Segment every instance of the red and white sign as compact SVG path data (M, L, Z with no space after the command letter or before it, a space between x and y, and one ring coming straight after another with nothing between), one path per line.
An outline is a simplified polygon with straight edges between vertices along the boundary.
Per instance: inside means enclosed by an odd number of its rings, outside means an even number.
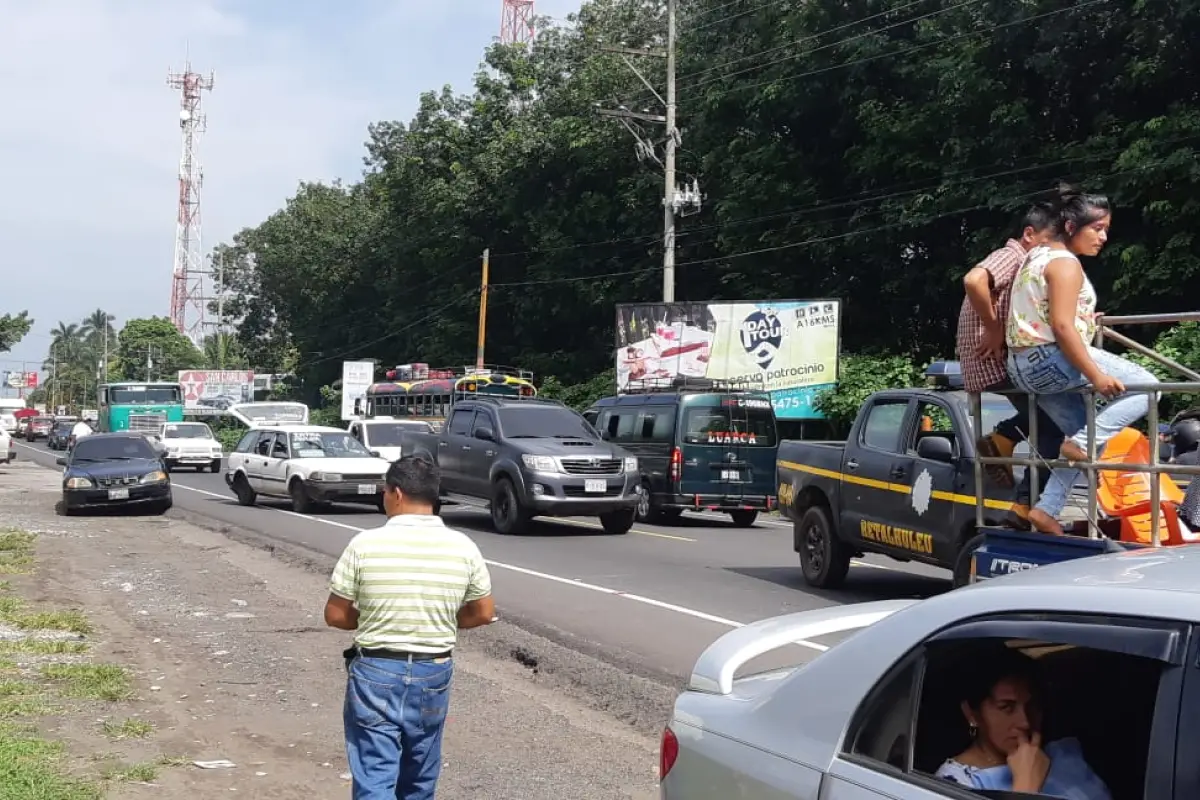
M28 389L36 389L38 386L38 381L39 377L37 372L27 372L25 375L25 387Z
M217 413L226 411L231 405L253 401L254 371L215 371L189 370L178 372L178 380L183 389L185 409L201 412Z

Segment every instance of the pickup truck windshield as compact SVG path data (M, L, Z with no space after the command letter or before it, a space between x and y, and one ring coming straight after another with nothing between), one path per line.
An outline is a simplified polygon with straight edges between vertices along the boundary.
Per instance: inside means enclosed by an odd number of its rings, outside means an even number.
M511 438L579 438L591 440L599 440L598 434L582 417L564 408L540 406L524 408L507 407L500 411L500 423L504 436Z
M358 441L346 433L320 432L291 433L291 447L293 456L299 458L372 458L370 452Z
M415 431L425 433L432 433L434 428L426 423L373 423L365 426L367 442L370 447L403 447L403 433Z
M208 426L202 423L187 423L185 424L172 424L164 427L164 438L196 438L207 439L214 438Z
M100 462L114 460L153 459L157 456L146 440L140 437L123 436L110 438L100 437L80 439L76 444L72 456L72 462Z
M766 409L693 406L686 410L684 420L684 442L691 444L725 446L735 444L769 448L777 445L775 420L772 412Z

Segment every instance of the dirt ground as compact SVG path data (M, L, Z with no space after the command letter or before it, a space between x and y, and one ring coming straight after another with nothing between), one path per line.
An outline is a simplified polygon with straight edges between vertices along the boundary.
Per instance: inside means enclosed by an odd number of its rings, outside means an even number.
M53 507L59 496L59 474L26 462L0 467L0 526L36 533L36 567L32 575L9 576L13 591L34 607L79 608L96 628L87 659L125 665L133 675L134 700L78 705L67 714L45 717L40 724L44 735L66 742L75 773L87 777L118 765L159 764L150 781L131 768L125 781L109 781L109 797L174 799L249 796L266 799L349 797L340 715L345 672L339 655L349 638L325 627L319 615L327 592L324 577L215 532L172 517L57 517ZM656 741L537 682L520 665L491 658L467 637L458 650L439 798L645 800L656 797ZM126 719L143 720L154 726L147 737L113 738L113 728ZM193 761L233 761L233 767L204 769Z

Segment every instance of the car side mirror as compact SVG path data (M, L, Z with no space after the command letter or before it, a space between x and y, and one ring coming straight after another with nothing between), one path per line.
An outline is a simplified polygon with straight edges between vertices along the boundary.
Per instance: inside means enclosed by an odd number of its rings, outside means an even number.
M370 450L370 455L377 458L381 458L382 456L379 450Z
M916 453L917 457L950 464L954 459L954 444L951 439L941 436L924 436L918 441Z
M56 465L61 466L66 466L67 462L65 457L56 457Z
M494 441L494 433L492 429L488 427L481 427L474 430L474 438L487 441Z

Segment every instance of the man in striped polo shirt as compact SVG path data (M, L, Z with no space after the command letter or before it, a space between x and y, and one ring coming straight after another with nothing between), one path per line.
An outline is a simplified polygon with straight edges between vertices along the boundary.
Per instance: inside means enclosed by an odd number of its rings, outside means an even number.
M383 527L359 532L346 547L333 572L324 615L327 625L355 632L354 646L346 651L348 677L343 717L354 800L432 800L440 770L442 736L453 669L451 656L458 630L486 625L495 620L489 572L478 548L466 535L447 527L432 509L438 498L440 474L437 466L422 457L407 456L393 463L385 476L384 505L388 520Z

